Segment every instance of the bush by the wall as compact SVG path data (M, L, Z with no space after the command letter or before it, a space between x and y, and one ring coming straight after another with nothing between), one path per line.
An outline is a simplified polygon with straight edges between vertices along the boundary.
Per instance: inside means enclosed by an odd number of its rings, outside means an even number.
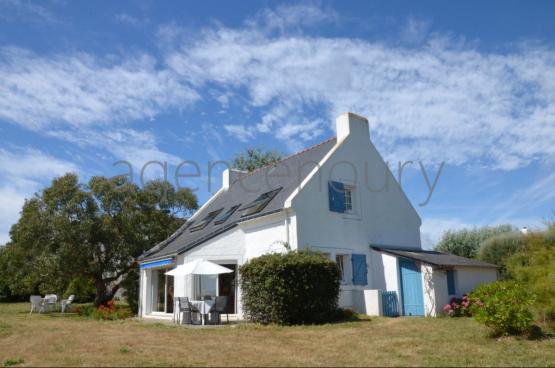
M473 291L470 295L472 316L478 321L493 329L496 334L507 335L519 335L528 332L532 326L533 318L530 309L534 299L532 294L523 287L517 283L512 281L499 281L482 285Z
M288 325L295 324L325 323L337 318L337 308L340 280L340 272L336 264L321 254L308 251L300 251L281 254L267 254L251 260L247 263L240 267L240 279L243 307L247 318L254 322L265 324L275 323Z

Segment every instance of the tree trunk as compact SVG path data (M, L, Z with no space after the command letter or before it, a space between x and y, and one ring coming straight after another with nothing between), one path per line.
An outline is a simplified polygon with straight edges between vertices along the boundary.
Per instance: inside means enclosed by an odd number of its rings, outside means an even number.
M95 296L94 303L95 307L99 307L101 305L106 305L108 301L112 300L115 294L119 288L119 284L113 287L109 291L104 280L102 279L96 279L95 282L96 295Z

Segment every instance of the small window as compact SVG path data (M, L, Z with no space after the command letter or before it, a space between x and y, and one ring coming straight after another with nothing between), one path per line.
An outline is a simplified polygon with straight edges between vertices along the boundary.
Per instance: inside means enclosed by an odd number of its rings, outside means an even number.
M222 210L223 209L218 209L220 210L213 211L209 213L208 214L205 218L190 228L191 233L192 232L200 230L207 226Z
M447 278L448 294L451 295L456 295L455 278L455 271L453 270L447 270Z
M328 185L329 207L330 211L341 213L346 213L353 212L354 208L354 193L355 187L347 185L341 182L329 181Z
M257 213L264 209L282 188L280 188L264 193L260 195L252 202L246 206L241 209L241 211L245 211L242 214L243 217Z
M344 265L345 256L343 255L336 255L336 262L338 267L340 271L340 275L342 283L343 282L345 282L345 278Z
M344 202L345 208L345 212L352 212L353 210L353 187L349 186L345 186L344 189L344 198L345 198Z
M231 216L240 206L241 205L236 205L232 207L228 210L228 211L217 217L214 222L216 225L221 224L228 220Z

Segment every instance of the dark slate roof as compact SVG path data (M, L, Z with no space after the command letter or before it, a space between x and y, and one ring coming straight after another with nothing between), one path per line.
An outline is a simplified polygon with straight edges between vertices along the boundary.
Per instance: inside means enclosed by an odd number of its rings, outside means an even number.
M456 266L479 267L496 268L498 266L482 261L458 256L451 254L434 251L397 248L389 247L380 247L372 246L371 248L375 250L410 259L437 266L445 266L449 267Z
M211 198L213 201L203 208L196 214L192 223L186 223L167 239L157 245L142 255L139 260L143 261L180 254L199 245L208 240L236 226L240 222L282 211L285 201L313 169L334 146L336 142L335 137L297 153L271 165L256 170L241 177L231 184L230 188ZM209 213L222 208L222 214L234 205L247 205L256 199L259 195L280 187L282 188L261 212L247 217L241 217L242 213L238 210L222 224L216 226L212 220L204 229L193 232L188 231L188 227L200 221Z

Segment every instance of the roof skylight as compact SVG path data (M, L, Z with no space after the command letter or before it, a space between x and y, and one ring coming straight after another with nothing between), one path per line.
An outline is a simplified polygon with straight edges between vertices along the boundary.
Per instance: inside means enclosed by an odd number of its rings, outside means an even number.
M218 210L210 212L206 217L195 225L191 227L190 228L191 233L192 232L200 230L207 226L222 210L223 209L218 209Z
M259 212L267 206L268 204L282 188L281 186L280 188L264 193L260 195L252 202L246 206L240 210L245 212L242 213L242 217L254 214Z
M228 220L231 216L240 206L240 204L232 207L226 212L216 218L214 223L217 225L221 224Z

